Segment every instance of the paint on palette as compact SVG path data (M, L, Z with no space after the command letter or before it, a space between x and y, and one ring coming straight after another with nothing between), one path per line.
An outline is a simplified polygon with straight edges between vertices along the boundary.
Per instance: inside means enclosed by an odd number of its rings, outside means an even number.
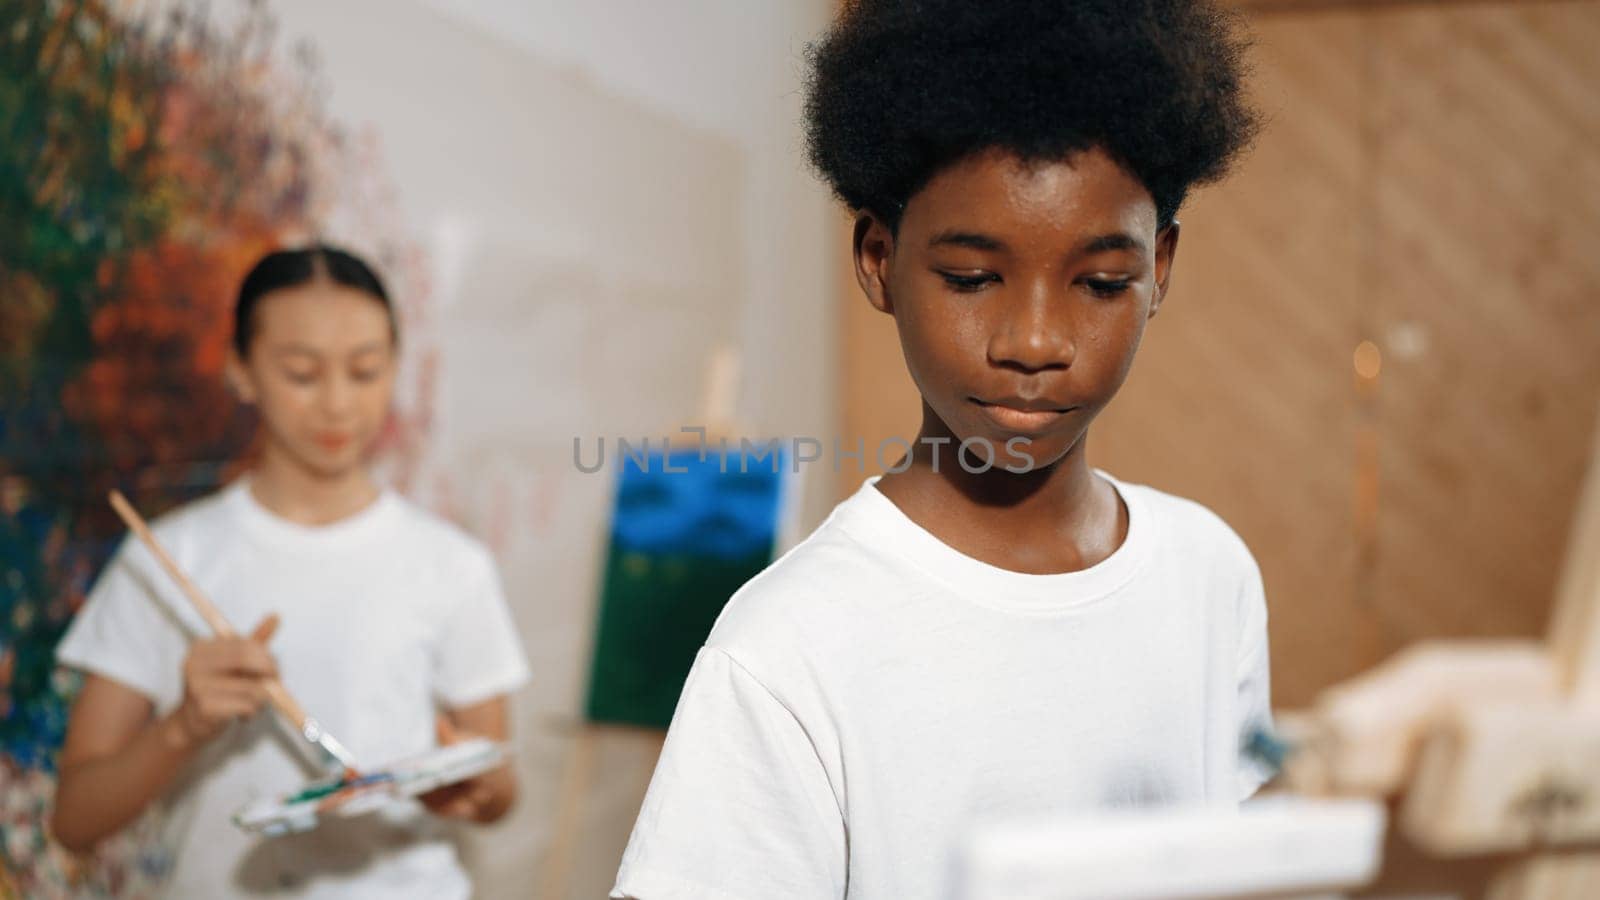
M269 837L308 831L331 818L350 818L376 812L394 803L481 775L504 764L508 754L507 745L484 738L472 738L406 758L364 775L314 782L281 799L250 803L235 814L234 823L242 829Z

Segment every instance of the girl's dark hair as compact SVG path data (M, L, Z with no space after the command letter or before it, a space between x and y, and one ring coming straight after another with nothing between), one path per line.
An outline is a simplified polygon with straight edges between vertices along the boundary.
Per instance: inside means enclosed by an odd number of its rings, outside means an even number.
M383 305L389 320L391 336L398 343L398 327L392 303L379 277L365 262L347 251L323 243L306 247L274 251L261 259L245 277L241 285L234 313L233 345L240 357L246 357L254 334L255 312L261 298L273 292L322 280L367 293Z

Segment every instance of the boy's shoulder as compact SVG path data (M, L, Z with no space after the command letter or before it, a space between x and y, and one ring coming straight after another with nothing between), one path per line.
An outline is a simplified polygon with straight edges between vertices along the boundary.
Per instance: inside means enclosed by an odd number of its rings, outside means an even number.
M1146 484L1126 482L1112 478L1113 482L1130 504L1142 508L1155 524L1158 533L1154 553L1172 558L1197 559L1254 570L1256 563L1243 538L1216 512L1199 501L1164 491Z
M1238 550L1245 550L1244 542L1234 529L1214 510L1199 501L1165 491L1147 484L1118 481L1114 482L1121 491L1137 494L1149 511L1176 537L1214 542Z
M812 533L745 584L729 599L706 642L743 658L740 650L778 649L813 636L823 639L840 631L838 627L845 619L858 617L872 598L892 595L904 579L897 578L896 560L869 545L844 526L853 500L845 500Z

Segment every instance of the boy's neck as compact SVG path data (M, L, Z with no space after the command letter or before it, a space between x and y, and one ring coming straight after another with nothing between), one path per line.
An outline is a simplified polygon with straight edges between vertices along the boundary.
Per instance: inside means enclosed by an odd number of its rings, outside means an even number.
M959 552L1000 568L1033 574L1053 574L1085 569L1105 559L1120 546L1127 534L1128 514L1115 488L1094 474L1087 463L1085 434L1062 458L1027 473L1009 473L998 466L977 474L963 469L953 452L959 442L933 443L949 435L931 432L926 423L912 452L911 465L903 472L883 475L877 488L914 522Z
M363 467L355 467L348 471L330 475L315 472L269 447L251 471L249 487L252 496L260 505L281 518L302 525L315 526L331 524L357 514L372 504L382 492Z

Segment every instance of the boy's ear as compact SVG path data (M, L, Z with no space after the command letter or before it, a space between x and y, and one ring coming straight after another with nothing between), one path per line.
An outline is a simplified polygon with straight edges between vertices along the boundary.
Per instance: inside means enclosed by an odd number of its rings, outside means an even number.
M229 390L242 402L252 404L256 402L256 395L253 382L243 361L239 356L237 350L229 348L224 375Z
M1157 234L1155 246L1155 287L1150 306L1148 317L1155 317L1168 289L1180 233L1180 223L1175 219Z
M884 222L869 212L862 212L857 216L853 233L853 255L857 279L872 306L881 312L893 315L893 309L887 288L889 269L893 255L893 234Z

